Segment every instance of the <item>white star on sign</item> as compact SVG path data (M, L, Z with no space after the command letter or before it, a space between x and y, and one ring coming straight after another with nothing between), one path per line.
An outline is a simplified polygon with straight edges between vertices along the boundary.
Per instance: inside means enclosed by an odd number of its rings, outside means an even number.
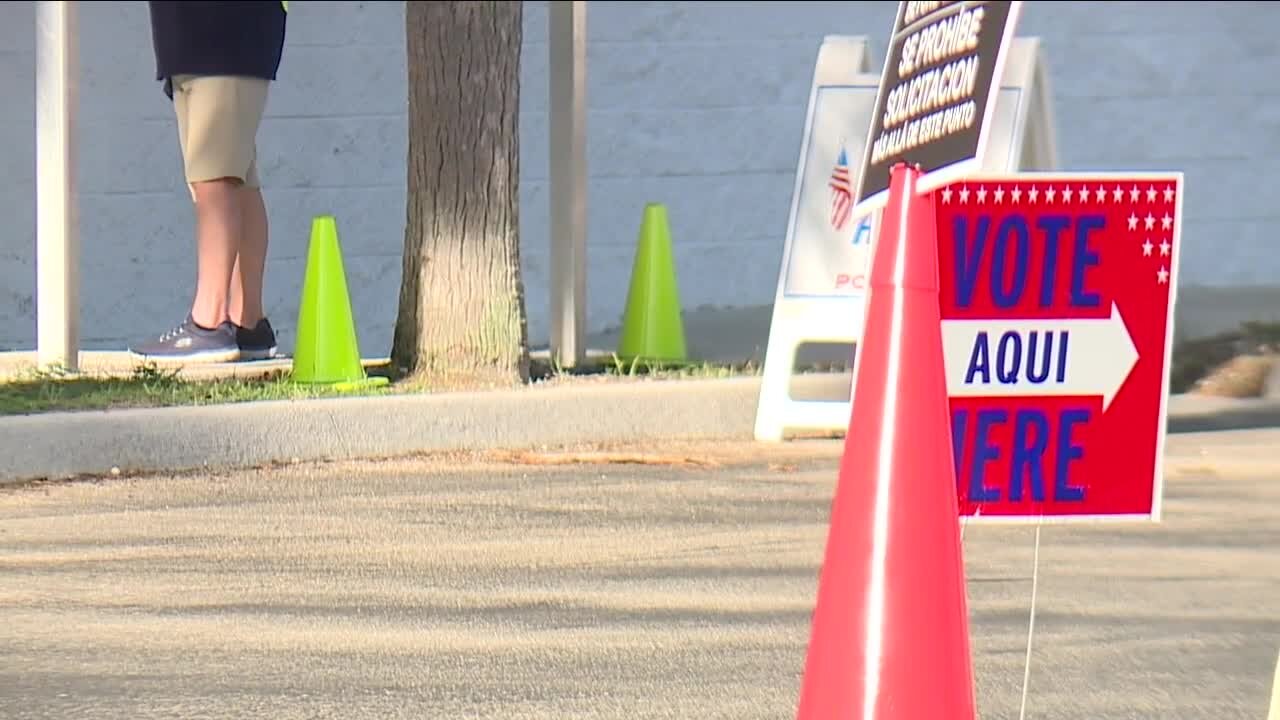
M1034 203L1037 202L1039 191L1036 186L1032 186L1028 194L1030 203Z
M1070 202L1072 197L1072 189L1068 186L1063 189L1062 194L1064 202ZM1050 195L1050 199L1052 202L1052 198Z
M951 187L947 187L942 190L942 199L944 204L948 204L951 202L952 192Z
M1128 219L1128 229L1131 231L1136 230L1138 221L1137 215L1132 213Z
M1166 238L1160 245L1161 255L1165 256L1169 255L1171 246L1170 242Z
M1154 246L1148 238L1143 245L1143 250L1144 256L1151 256L1152 252Z
M1169 272L1162 266L1157 273L1159 284L1167 284L1169 276Z
M1157 191L1153 185L1148 187L1147 194L1147 198L1149 202L1155 202L1157 195Z
M1175 192L1172 187L1169 187L1164 190L1164 198L1165 202L1172 202L1175 196Z
M1047 202L1053 202L1055 198L1056 190L1051 186L1046 190L1045 194Z
M1002 203L1004 194L1004 189L998 186L994 192L994 201L997 203Z
M1140 192L1139 188L1135 184L1130 191L1130 198L1131 202L1137 202L1139 198Z
M1117 185L1113 191L1113 201L1117 203L1122 202L1124 195L1124 190Z
M961 203L967 203L968 201L969 191L967 186L963 186L959 193Z
M1010 191L1012 201L1016 203L1020 202L1022 192L1020 187L1015 185L1011 192Z
M1172 223L1172 219L1166 212L1161 219L1161 225L1163 230L1169 230Z
M1106 189L1101 186L1099 186L1096 191L1096 202L1105 202L1107 193Z
M976 192L977 198L977 203L984 203L986 196L987 192L984 186L980 186Z
M1154 228L1155 218L1149 212L1144 219L1145 229L1150 230Z

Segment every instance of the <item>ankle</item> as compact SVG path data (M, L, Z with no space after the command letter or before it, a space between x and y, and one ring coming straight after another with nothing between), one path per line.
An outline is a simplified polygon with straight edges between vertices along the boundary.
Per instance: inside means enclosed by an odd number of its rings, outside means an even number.
M264 313L261 310L255 313L251 312L233 312L229 313L228 317L232 323L242 328L251 329L255 328L265 317Z
M211 312L197 308L193 308L191 315L192 321L198 326L202 328L211 330L217 328L227 321L229 317L224 313Z

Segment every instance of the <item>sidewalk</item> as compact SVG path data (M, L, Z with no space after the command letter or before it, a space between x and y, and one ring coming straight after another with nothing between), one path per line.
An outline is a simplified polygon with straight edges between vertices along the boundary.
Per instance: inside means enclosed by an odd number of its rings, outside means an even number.
M253 378L291 369L290 358L277 358L271 360L229 363L194 364L181 366L179 376L192 380L208 380L226 378ZM107 377L129 377L135 369L143 364L124 351L81 351L79 374ZM17 379L34 372L38 366L37 354L33 351L0 352L0 382ZM365 361L366 365L385 362L385 359Z
M542 446L689 439L752 439L760 377L724 379L647 380L642 378L533 386L510 390L257 402L201 406L56 413L0 418L0 482L99 474L241 467L289 461L383 457L435 451L536 448ZM1217 431L1251 427L1280 426L1280 402L1181 395L1170 398L1169 432ZM800 394L842 382L839 375L798 377L793 393ZM221 368L212 365L201 372L216 372Z

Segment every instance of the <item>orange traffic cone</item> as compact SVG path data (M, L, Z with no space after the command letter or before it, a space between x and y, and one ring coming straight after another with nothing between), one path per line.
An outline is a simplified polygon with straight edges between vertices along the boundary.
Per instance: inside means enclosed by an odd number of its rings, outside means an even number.
M828 720L839 717L861 720L973 720L976 715L966 597L941 331L935 210L931 196L916 194L920 169L899 164L892 169L890 194L878 245L874 246L864 336L855 361L853 406L834 500L798 708L798 720Z

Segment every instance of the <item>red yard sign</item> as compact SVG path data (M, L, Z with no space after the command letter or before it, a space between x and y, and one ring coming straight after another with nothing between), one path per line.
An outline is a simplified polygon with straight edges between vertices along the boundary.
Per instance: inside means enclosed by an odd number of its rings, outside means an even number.
M1181 173L1022 173L1004 176L984 176L947 185L934 192L938 226L942 329L961 515L998 521L1033 520L1160 519L1161 473L1181 217L1182 181Z

